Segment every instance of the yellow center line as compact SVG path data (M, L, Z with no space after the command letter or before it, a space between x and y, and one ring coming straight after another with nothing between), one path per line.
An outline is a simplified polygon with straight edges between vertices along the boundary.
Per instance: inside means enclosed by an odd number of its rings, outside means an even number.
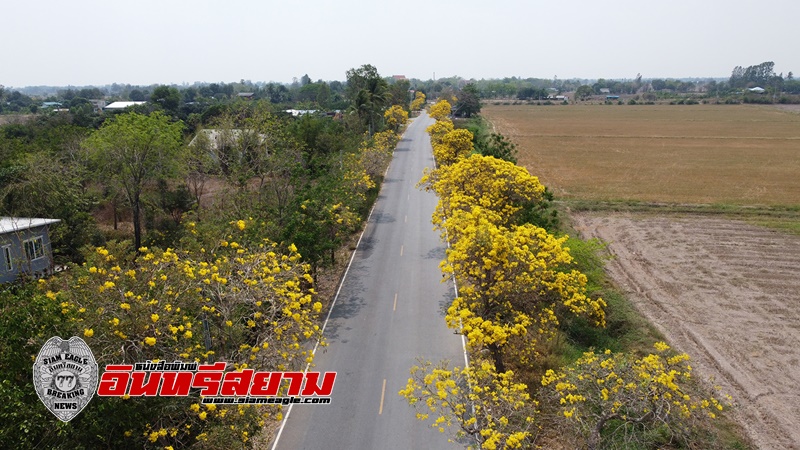
M383 380L383 385L382 389L380 405L379 410L379 415L383 414L382 413L384 400L386 384L386 379Z
M396 293L394 297L394 302L393 311L396 311L397 301L398 294Z

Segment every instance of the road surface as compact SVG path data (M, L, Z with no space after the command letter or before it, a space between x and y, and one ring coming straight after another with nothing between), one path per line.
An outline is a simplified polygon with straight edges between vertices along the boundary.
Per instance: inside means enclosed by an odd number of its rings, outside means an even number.
M308 449L360 450L379 449L457 449L465 446L448 442L449 434L430 428L429 423L416 420L414 409L397 393L406 386L410 369L419 357L434 361L449 359L455 364L464 365L461 337L446 327L444 317L445 309L453 297L452 282L443 283L438 264L444 258L446 246L432 228L431 217L437 201L435 194L415 188L425 168L434 165L429 137L424 130L434 121L424 113L412 122L395 152L380 194L330 316L325 332L328 347L317 350L315 371L338 372L330 405L294 405L278 438L276 448L285 450Z

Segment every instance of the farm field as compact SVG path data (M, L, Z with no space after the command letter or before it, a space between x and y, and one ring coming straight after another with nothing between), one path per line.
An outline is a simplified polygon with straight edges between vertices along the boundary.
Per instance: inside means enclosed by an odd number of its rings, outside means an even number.
M800 237L731 220L706 217L660 217L653 215L605 213L579 213L572 216L574 226L585 238L596 237L609 243L608 248L613 257L607 264L609 274L638 310L663 333L669 343L692 356L692 366L706 379L710 378L735 400L736 407L734 417L758 448L781 449L800 448L800 394L797 389L800 382L800 315Z
M500 132L517 144L519 160L573 210L569 215L574 228L585 238L597 237L607 242L612 259L607 264L608 275L643 315L651 321L674 347L690 354L698 374L711 378L736 401L734 417L757 448L800 449L800 395L795 387L800 383L800 315L800 237L758 225L800 232L800 115L795 110L746 105L680 105L511 106L485 106L484 114Z
M565 105L542 106L522 105L490 105L484 107L483 114L501 132L518 145L520 164L525 166L561 199L743 205L800 206L800 115L779 108L749 105Z

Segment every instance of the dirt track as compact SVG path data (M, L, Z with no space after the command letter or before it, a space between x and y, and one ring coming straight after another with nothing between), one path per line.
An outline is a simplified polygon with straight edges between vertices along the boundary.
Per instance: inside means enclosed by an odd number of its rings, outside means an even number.
M800 449L800 237L788 235L736 221L701 217L679 218L607 214L577 214L573 217L575 226L584 237L598 237L607 242L614 259L608 263L610 274L643 314L660 329L674 347L690 354L698 373L720 385L725 393L730 393L738 406L735 416L759 449Z

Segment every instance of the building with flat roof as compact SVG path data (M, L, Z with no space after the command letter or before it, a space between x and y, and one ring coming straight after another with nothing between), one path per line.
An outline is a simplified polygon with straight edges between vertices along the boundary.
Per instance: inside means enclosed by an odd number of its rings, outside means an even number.
M14 281L21 275L26 275L37 278L51 274L54 268L49 230L50 225L60 222L60 219L0 217L0 284Z

